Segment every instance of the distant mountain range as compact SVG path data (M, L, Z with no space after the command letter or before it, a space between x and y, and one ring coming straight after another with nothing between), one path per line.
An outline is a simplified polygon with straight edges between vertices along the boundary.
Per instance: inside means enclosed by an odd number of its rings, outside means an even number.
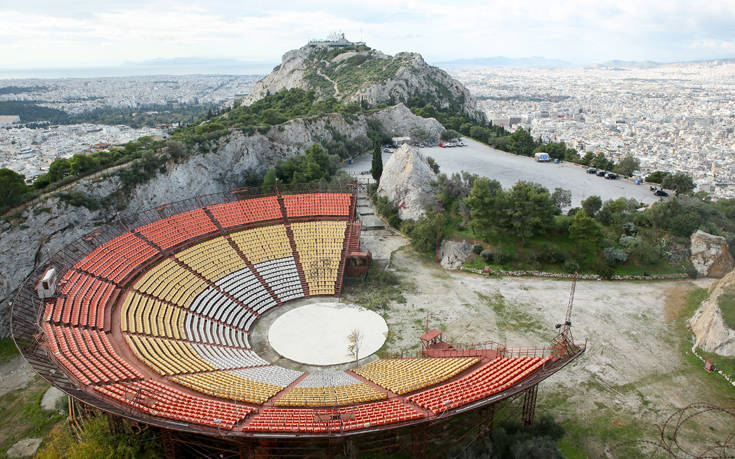
M566 61L540 57L512 58L501 56L494 57L472 58L460 59L433 63L437 66L447 68L474 67L501 67L524 68L540 68L544 69L551 68L562 68L573 67L574 65Z
M501 56L491 57L469 58L437 62L432 64L444 68L483 67L514 68L529 68L544 69L581 67L592 69L620 70L625 69L644 69L670 66L700 64L721 65L728 63L735 63L735 58L728 58L705 60L683 61L667 62L612 60L601 63L583 66L574 64L567 61L540 57L512 58Z
M735 58L724 58L722 59L701 60L687 61L666 62L646 61L635 61L613 60L598 64L586 66L586 68L605 69L645 69L669 66L674 66L698 64L712 65L712 66L735 63Z

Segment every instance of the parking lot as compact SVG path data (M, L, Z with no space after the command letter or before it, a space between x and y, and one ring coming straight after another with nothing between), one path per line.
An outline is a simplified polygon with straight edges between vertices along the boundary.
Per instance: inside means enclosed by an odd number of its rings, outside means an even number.
M463 170L498 180L505 189L511 187L519 180L535 182L547 187L551 191L558 186L572 191L572 206L579 206L581 201L592 195L599 195L603 201L621 197L632 198L647 204L659 199L650 190L647 184L636 185L632 180L620 178L611 181L586 172L586 167L566 162L557 164L552 162L542 163L537 162L531 157L525 157L497 150L465 137L464 142L467 146L451 148L429 147L420 149L422 154L433 157L440 167L440 171L449 174ZM344 169L349 172L369 171L371 163L371 155L364 155L356 160L352 165L346 165ZM384 164L391 155L384 152L383 157Z

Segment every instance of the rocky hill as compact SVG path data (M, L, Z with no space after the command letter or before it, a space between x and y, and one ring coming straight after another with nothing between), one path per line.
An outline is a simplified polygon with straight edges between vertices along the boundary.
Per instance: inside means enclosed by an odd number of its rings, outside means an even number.
M407 102L414 97L420 97L431 102L437 108L464 112L474 120L485 120L485 114L477 108L476 101L467 89L443 70L427 65L420 54L403 52L390 56L361 44L352 43L343 40L336 42L312 42L298 49L289 51L283 55L281 64L270 74L257 83L244 102L250 104L269 94L285 89L297 88L316 91L320 98L334 97L342 103L363 102L373 106L380 104L392 105L398 102Z
M312 118L298 118L270 128L264 132L256 131L250 135L234 129L211 145L207 153L195 153L180 162L169 161L153 178L123 193L123 184L115 173L92 180L87 179L76 182L73 189L85 193L99 202L108 202L108 206L93 211L81 206L75 207L56 197L52 197L30 207L12 222L0 221L0 337L9 336L9 305L17 288L34 269L67 244L117 217L119 209L121 214L134 213L166 203L201 195L229 190L243 185L244 173L249 170L261 173L278 162L302 153L312 144L331 140L336 132L347 140L368 134L368 120L376 120L388 131L398 135L409 135L414 129L422 129L437 138L443 127L435 120L415 116L401 104L368 114L345 116L335 113Z
M689 324L695 336L695 344L707 352L713 352L727 356L735 356L735 331L726 324L719 306L719 299L722 294L735 292L735 271L732 271L714 284L709 296L691 318Z

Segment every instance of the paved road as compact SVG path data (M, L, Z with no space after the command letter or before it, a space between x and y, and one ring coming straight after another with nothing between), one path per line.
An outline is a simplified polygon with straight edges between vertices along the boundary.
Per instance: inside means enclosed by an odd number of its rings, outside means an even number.
M532 158L502 152L470 139L465 139L466 147L448 148L433 147L420 149L424 155L433 157L440 166L440 171L449 174L464 170L498 180L504 188L509 188L520 180L536 182L546 187L551 191L558 186L572 191L572 206L579 206L581 201L592 195L599 195L603 201L622 197L633 198L648 204L658 199L649 191L648 184L638 185L628 179L609 180L586 173L586 168L570 163L538 163ZM371 155L363 155L351 165L347 165L343 168L349 172L358 172L370 169ZM383 154L384 165L391 154Z

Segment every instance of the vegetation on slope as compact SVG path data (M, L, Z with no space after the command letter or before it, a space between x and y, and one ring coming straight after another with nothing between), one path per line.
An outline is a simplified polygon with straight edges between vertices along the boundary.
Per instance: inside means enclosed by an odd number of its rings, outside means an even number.
M349 121L354 121L356 115L372 111L359 104L342 105L334 99L318 100L314 92L291 88L268 96L249 106L241 106L217 114L211 113L204 119L173 131L168 141L144 137L111 150L87 154L80 153L68 158L61 158L52 162L47 173L39 176L30 187L25 184L23 176L8 169L0 169L0 213L4 213L16 206L48 192L56 190L79 179L116 166L120 166L116 171L124 188L129 189L138 184L146 182L160 172L164 172L167 161L183 162L189 155L211 151L216 147L218 140L237 129L247 135L266 132L275 126L295 118L311 119L331 113L340 113ZM349 139L335 132L331 141L323 141L323 147L328 155L341 159L368 151L375 145L387 142L389 138L378 123L370 122L368 126L368 136ZM326 179L332 176L336 168L334 158L326 170L304 176L297 176L296 180L314 181L315 177ZM89 208L96 207L87 197L60 195L76 205L84 205ZM264 177L254 177L246 172L245 182L250 185L258 185ZM284 172L278 176L282 181L290 183L294 180L293 174L286 177Z
M80 459L113 458L129 459L162 457L163 451L160 437L152 428L146 427L121 419L119 431L112 431L106 415L99 414L84 421L77 441L67 424L59 424L52 430L42 446L35 456L38 459L53 459L62 457Z
M440 218L433 209L427 209L426 215L415 221L401 221L396 207L384 197L374 196L375 209L392 225L411 237L414 247L428 253L435 249L437 236L469 239L476 242L476 252L467 262L468 267L481 268L488 266L498 269L596 273L607 279L614 274L631 275L682 273L695 274L688 260L689 236L698 229L726 237L731 249L735 249L735 199L711 201L704 195L683 195L659 202L647 209L639 202L622 198L604 202L595 195L583 200L581 208L573 208L563 215L561 209L569 204L569 192L559 188L551 192L541 185L522 181L505 191L497 181L467 173L448 176L440 174L436 183L437 195L445 209Z
M53 427L64 419L64 415L56 411L46 411L41 409L40 402L43 395L49 387L48 383L39 377L35 376L26 387L12 391L0 396L0 410L3 415L3 427L0 431L0 456L4 457L7 450L18 441L25 438L33 438L44 437Z

